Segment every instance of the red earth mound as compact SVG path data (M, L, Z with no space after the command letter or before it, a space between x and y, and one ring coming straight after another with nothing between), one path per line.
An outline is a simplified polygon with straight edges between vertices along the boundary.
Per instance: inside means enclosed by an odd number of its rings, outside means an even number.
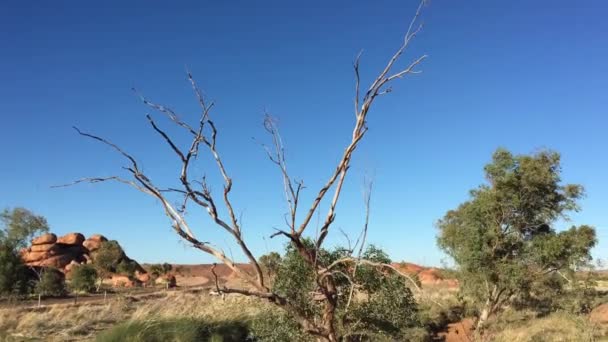
M415 264L411 263L403 262L405 263L393 263L393 266L400 271L411 275L416 276L422 285L437 285L446 286L450 288L458 288L458 283L456 279L446 278L439 269L435 268L429 268Z
M606 303L599 306L592 310L590 314L589 318L592 322L603 325L608 325L608 303Z

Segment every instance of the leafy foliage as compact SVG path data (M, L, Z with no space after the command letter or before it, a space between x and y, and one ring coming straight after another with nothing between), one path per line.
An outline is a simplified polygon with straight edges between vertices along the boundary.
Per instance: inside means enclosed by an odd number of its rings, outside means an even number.
M11 243L0 241L0 296L22 295L28 293L30 289L30 273L15 248Z
M297 323L287 313L274 309L267 309L255 317L250 324L250 336L255 341L273 342L294 341L298 341L305 342L314 340L310 336L302 331Z
M46 219L42 216L37 215L25 208L18 207L13 209L4 209L0 214L0 220L4 226L0 230L0 240L3 240L7 243L12 245L16 248L22 248L26 246L31 239L35 236L49 231L49 227Z
M64 275L59 271L55 269L51 268L46 268L42 270L39 281L37 283L35 288L35 292L43 296L64 296L67 292Z
M352 265L345 264L334 269L334 277L339 297L337 313L339 323L337 328L342 336L349 336L349 340L362 341L373 340L378 337L390 339L400 339L407 335L411 329L420 326L416 302L404 279L394 274L385 274L375 267L362 264L358 266L354 277L352 277ZM319 317L322 313L321 306L315 299L318 290L316 274L312 268L292 246L289 244L278 268L273 290L288 299L301 313L312 319ZM332 251L322 249L318 251L318 262L323 265L329 265L349 255L349 251L339 248ZM370 244L361 257L376 263L390 263L390 260L384 251ZM297 323L290 317L293 325Z
M96 288L95 284L97 279L97 271L93 266L85 264L76 266L72 269L70 285L71 288L76 291L87 292L93 292Z
M121 260L116 267L116 273L123 274L129 276L134 276L135 272L138 268L137 265L139 264L133 260L129 260L125 259Z
M550 151L542 151L532 155L514 155L501 148L494 153L492 162L484 167L488 182L471 191L471 199L460 205L457 209L449 211L438 223L439 232L438 245L453 258L459 267L462 290L484 304L485 313L494 312L507 302L517 297L528 296L540 289L539 282L554 280L556 272L567 273L591 261L590 250L596 242L594 229L588 226L574 227L558 233L553 226L558 219L568 219L567 212L579 210L577 202L583 194L583 186L571 184L561 185L560 154ZM551 284L557 289L562 289L564 284L561 280Z
M162 264L155 264L150 267L150 273L155 277L156 277L170 273L173 268L172 264L164 263Z
M98 272L103 274L108 273L113 273L117 271L117 267L124 258L125 256L124 252L116 240L111 241L107 241L102 243L99 249L95 251L93 259L93 265L97 268Z
M261 256L259 259L260 266L264 269L262 270L267 273L271 279L275 277L279 269L281 262L281 257L279 253L275 252L271 252Z
M379 283L379 287L373 292L367 300L355 304L349 318L353 323L349 329L353 335L385 337L389 338L402 340L410 333L409 329L419 327L418 311L415 299L411 291L404 282L404 279L396 275L390 275L383 278Z

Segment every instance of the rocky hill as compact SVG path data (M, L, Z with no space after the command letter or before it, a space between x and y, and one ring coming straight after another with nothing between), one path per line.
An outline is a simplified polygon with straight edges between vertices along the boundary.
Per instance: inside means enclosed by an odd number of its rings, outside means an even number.
M99 249L106 243L114 245L118 250L113 266L116 270L120 264L126 264L130 265L138 278L146 278L142 276L147 273L137 262L129 258L115 241L110 241L105 237L101 235L93 235L86 239L82 233L70 233L58 238L55 234L49 233L33 239L30 247L21 250L21 255L26 265L33 267L48 267L57 269L67 275L74 266L82 264L89 264L93 263Z

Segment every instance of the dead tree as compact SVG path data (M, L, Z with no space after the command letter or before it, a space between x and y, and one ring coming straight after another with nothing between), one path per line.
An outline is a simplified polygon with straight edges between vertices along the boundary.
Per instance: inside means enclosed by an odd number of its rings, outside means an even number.
M423 0L410 23L401 45L363 95L360 86L359 63L361 53L354 61L355 85L355 121L350 142L346 147L339 162L304 214L300 215L300 194L304 187L303 182L293 180L288 173L282 140L275 123L267 116L263 125L272 138L273 147L265 147L268 157L280 169L288 210L286 228L277 231L272 236L285 236L301 256L316 271L316 283L323 306L321 319L312 320L286 298L272 291L258 262L243 238L240 222L236 214L230 194L233 187L233 181L219 151L217 142L218 130L210 115L214 104L204 97L191 74L187 76L201 109L201 114L197 124L193 126L180 118L172 109L152 102L140 95L143 103L166 117L172 122L183 129L192 139L186 150L180 147L149 113L146 117L151 127L166 143L175 154L180 164L179 186L164 188L157 185L145 174L135 158L120 147L106 139L74 128L79 134L105 144L124 157L129 163L124 169L131 175L130 179L116 176L80 179L68 185L86 182L95 183L109 181L121 182L157 199L161 204L175 232L191 246L211 255L223 263L250 286L241 288L220 287L216 279L218 293L233 293L262 298L282 308L295 318L303 329L321 340L338 341L335 325L335 316L338 305L337 289L331 269L339 263L365 264L360 255L342 259L330 265L323 265L317 261L317 253L323 244L336 217L336 207L355 151L368 130L367 124L368 114L375 100L380 96L391 92L391 82L409 75L419 73L416 68L427 56L420 56L403 68L395 67L398 61L423 26L418 23L423 4ZM202 208L209 216L215 225L229 234L253 267L253 274L238 266L234 259L219 248L197 237L185 216L185 209L192 204ZM212 192L205 177L194 178L190 174L190 167L194 159L205 150L210 154L223 181L223 190L220 196ZM304 235L321 203L326 197L330 198L328 211L324 217L312 248L304 244ZM182 197L178 205L171 203L170 195L178 195ZM380 267L388 267L391 265L373 265Z

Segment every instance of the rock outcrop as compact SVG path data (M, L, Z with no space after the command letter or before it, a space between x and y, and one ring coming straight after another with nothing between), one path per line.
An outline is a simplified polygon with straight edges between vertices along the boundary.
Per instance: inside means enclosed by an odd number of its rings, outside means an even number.
M79 233L70 233L57 239L57 243L69 245L82 245L85 240L85 238L83 234Z
M32 240L32 245L36 245L51 244L55 243L57 241L57 237L56 235L51 233L47 233L47 234L42 235Z
M90 251L88 252L93 252L100 248L102 243L108 241L104 236L97 234L91 236L82 243L84 247L88 249Z
M98 249L109 240L101 235L93 235L86 239L82 233L70 233L58 238L55 234L48 233L38 237L32 240L32 245L28 248L21 250L21 256L27 266L38 268L41 267L54 268L60 271L64 274L68 275L75 266L82 264L90 264L94 262ZM126 256L116 241L110 242L116 244L120 250L120 255L116 262L118 267L118 263L128 263L134 270L137 277L133 279L123 275L114 275L113 278L118 277L116 283L121 283L121 286L134 286L144 280L148 280L149 276L143 268L136 262Z

